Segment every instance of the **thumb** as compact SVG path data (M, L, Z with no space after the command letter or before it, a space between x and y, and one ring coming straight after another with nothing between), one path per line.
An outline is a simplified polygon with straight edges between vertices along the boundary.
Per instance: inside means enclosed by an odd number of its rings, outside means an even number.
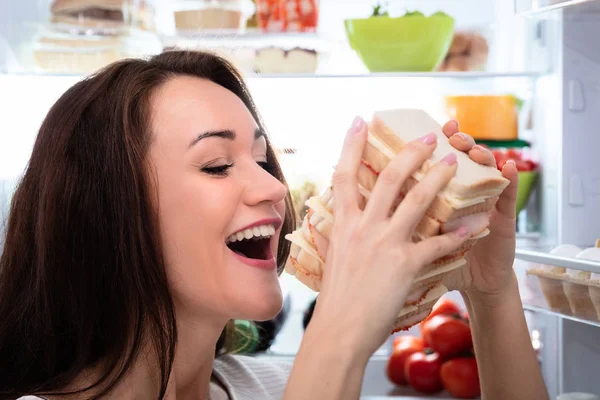
M502 171L503 176L511 182L506 189L502 192L496 205L496 208L501 215L509 219L513 219L516 218L516 206L518 187L518 171L514 162L515 161L509 160L504 164Z

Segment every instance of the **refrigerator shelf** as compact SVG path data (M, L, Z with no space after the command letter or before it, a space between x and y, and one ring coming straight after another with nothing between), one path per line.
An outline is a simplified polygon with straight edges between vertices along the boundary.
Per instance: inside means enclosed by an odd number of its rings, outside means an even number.
M586 6L586 10L589 12L600 12L600 1L594 0L519 0L515 0L515 9L517 14L523 16L536 16L540 14L547 13L569 7L576 6Z
M600 321L594 321L554 311L548 309L543 307L524 303L523 306L524 310L554 316L561 318L566 319L588 325L598 327L600 327Z
M573 269L595 273L600 273L600 262L566 257L556 256L540 250L518 249L517 248L515 258L519 260L526 261L539 264L570 268Z
M466 80L516 79L536 79L542 75L536 72L482 72L478 71L464 72L396 72L374 73L345 73L341 71L335 72L300 73L296 74L276 73L263 74L253 73L245 73L244 78L249 80L252 79L278 79L283 78L288 79L292 78L309 79L343 79L382 78L412 79L416 78L441 80L442 79L457 81ZM83 78L86 74L72 73L66 72L62 73L56 72L48 72L33 70L4 70L0 69L0 76L33 77L64 77Z

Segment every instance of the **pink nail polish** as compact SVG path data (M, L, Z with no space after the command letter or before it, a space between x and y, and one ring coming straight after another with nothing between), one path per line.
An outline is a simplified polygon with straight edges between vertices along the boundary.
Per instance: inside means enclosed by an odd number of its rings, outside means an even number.
M362 128L364 126L365 122L360 116L356 116L353 121L351 126L349 130L349 133L352 134L358 133Z
M450 166L454 165L457 161L457 157L455 153L449 153L449 154L445 156L442 160L442 162L443 162Z
M432 132L426 135L421 139L422 143L426 144L427 145L431 145L435 143L437 138L436 134Z
M469 228L465 226L461 227L455 231L457 235L457 236L461 237L465 237L469 232Z

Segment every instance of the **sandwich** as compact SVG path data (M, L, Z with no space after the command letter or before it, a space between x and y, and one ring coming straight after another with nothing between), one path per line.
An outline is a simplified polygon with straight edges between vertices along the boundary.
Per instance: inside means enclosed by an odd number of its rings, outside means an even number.
M154 11L150 4L145 0L140 0L134 4L120 0L54 0L51 7L52 16L51 21L54 24L64 25L73 28L77 27L87 30L118 31L122 30L128 26L136 26L141 29L150 31L154 30Z
M421 270L412 285L403 308L398 315L393 331L404 330L419 323L428 316L434 304L447 290L442 281L445 276L466 264L465 257L476 242L487 235L490 215L500 195L510 182L494 167L483 166L471 160L469 156L451 146L440 125L423 110L397 109L375 112L369 125L368 141L364 150L358 174L358 180L361 208L368 202L379 175L391 160L409 143L433 131L437 136L437 146L431 157L406 181L399 194L395 206L399 205L405 196L427 173L437 163L450 152L457 155L457 167L456 174L436 197L413 233L412 238L415 242L456 230L463 225L469 227L470 237L459 249L438 259ZM291 242L291 251L284 269L314 291L320 291L321 280L326 262L330 235L334 220L333 209L333 191L328 187L320 196L311 197L306 203L308 210L300 228L285 237Z

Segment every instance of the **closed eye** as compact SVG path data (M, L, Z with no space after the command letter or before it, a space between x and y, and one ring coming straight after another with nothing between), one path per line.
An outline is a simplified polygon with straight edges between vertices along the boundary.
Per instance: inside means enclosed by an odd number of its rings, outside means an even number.
M206 173L212 175L221 176L225 176L227 175L227 171L232 167L233 167L233 163L229 163L231 164L226 164L215 166L207 167L203 167L201 170Z

